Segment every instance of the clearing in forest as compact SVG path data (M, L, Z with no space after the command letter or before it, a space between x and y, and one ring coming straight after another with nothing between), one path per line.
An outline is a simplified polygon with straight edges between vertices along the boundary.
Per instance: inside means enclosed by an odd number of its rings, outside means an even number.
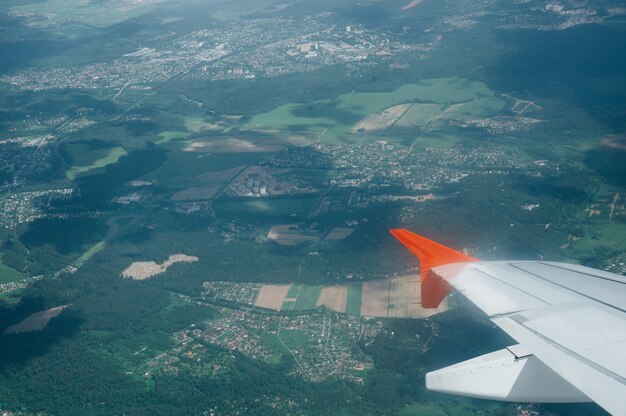
M184 262L185 263L199 261L199 258L194 256L188 256L184 254L177 254L169 256L168 260L163 263L159 264L153 261L145 262L134 262L122 272L122 275L127 278L131 278L135 280L144 280L165 272L171 266L176 263Z
M13 334L22 333L41 330L46 327L50 320L60 315L63 310L72 305L70 304L56 307L46 310L34 313L30 315L22 321L5 329L4 334Z

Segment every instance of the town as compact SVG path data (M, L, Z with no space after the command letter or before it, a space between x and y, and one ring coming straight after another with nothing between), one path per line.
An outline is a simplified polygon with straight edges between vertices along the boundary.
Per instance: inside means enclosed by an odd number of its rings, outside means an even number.
M237 301L247 302L259 288L253 284L244 286L240 296L233 296L232 287L225 283L217 284L208 281L211 287L220 287L222 297L226 291L231 293L232 306L228 307L212 303L210 297L196 298L178 295L182 300L213 309L218 313L218 318L195 324L173 335L178 344L170 350L156 356L140 367L144 377L149 377L155 372L177 372L176 368L193 360L195 366L202 367L205 361L210 359L206 354L206 345L215 346L275 365L284 357L294 361L294 375L316 382L332 377L340 378L357 383L363 383L365 372L373 367L371 358L359 351L355 344L359 342L371 342L384 328L383 320L350 316L327 310L309 311L305 313L279 313L237 305ZM213 363L208 370L215 373L222 369L222 364Z

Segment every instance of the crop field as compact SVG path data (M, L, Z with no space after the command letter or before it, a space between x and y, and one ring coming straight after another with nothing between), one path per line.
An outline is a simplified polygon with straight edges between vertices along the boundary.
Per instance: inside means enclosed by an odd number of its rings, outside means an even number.
M300 290L297 296L294 307L295 310L308 310L316 308L318 300L320 296L322 290L322 286L303 286Z
M346 307L345 311L348 315L359 316L361 315L362 291L362 283L354 283L348 285L347 290L347 296Z
M389 295L389 280L386 279L382 280L375 280L362 283L362 289L361 316L380 317L388 317Z
M391 279L389 286L389 308L388 317L406 318L411 316L411 312L418 306L420 301L419 292L419 275L411 276Z
M259 307L278 311L282 309L283 304L291 285L264 285L260 290L257 298L255 303L255 307Z
M345 285L337 286L324 287L321 291L315 307L324 306L337 312L342 313L346 311L346 306L348 291L348 286Z
M393 318L426 318L445 311L448 309L447 299L437 308L431 309L424 309L421 304L421 288L419 280L419 275L411 275L390 279L389 282L389 296L388 317Z

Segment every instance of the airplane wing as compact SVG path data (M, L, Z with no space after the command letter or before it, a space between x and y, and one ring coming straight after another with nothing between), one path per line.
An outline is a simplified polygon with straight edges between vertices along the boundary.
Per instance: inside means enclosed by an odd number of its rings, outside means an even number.
M440 282L435 285L422 283L422 291L434 286L455 288L488 315L495 324L516 340L519 344L426 374L426 387L431 390L487 399L520 402L595 402L611 414L626 415L626 277L574 264L534 261L508 261L482 262L458 257L446 265L448 258L436 259L431 256L421 268L421 275ZM404 230L391 230L396 237L421 259L422 251L429 253L439 244Z

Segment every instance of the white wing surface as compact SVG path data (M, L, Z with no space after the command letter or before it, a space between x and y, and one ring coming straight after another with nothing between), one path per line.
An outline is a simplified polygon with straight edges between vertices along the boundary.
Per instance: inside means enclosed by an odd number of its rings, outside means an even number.
M423 307L436 307L453 287L484 311L494 323L516 340L519 344L426 374L426 387L432 390L474 397L519 402L584 402L593 401L612 414L626 416L626 277L578 265L537 261L512 261L484 262L403 229L395 229L390 232L414 254L420 259L420 277Z
M513 401L552 402L574 402L593 401L612 414L626 416L626 277L572 264L544 262L507 261L503 262L480 262L444 265L432 268L433 272L449 283L489 316L491 320L520 344L509 348L429 373L427 377L427 387L434 390L485 398Z

